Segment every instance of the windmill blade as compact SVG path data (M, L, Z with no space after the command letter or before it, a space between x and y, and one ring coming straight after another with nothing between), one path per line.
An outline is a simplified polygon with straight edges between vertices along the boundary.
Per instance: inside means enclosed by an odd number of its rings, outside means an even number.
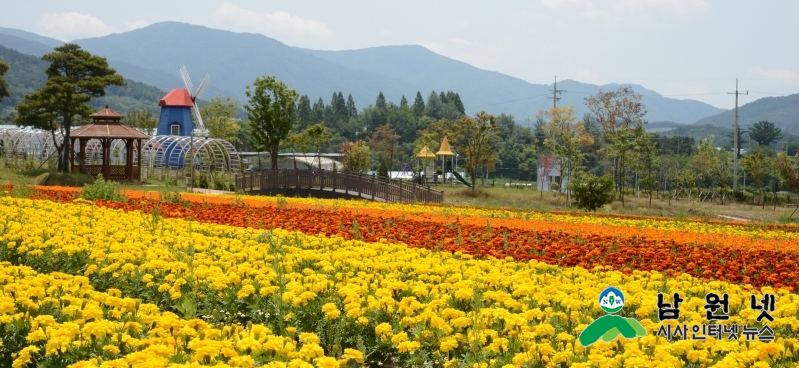
M193 86L191 80L187 71L185 65L182 65L180 69L180 73L183 80L186 88L189 92L189 94L191 94L193 90Z
M201 117L200 110L195 103L192 107L196 120L196 124L192 133L196 136L203 137L207 137L208 132Z
M201 82L195 93L192 97L194 99L198 99L200 98L210 82L210 76L207 74Z

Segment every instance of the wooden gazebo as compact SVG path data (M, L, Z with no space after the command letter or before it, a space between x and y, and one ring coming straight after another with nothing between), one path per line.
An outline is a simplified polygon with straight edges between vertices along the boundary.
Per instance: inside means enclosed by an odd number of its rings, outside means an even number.
M92 122L71 132L70 137L73 152L77 152L79 161L70 160L73 172L87 173L93 176L100 174L107 180L118 180L141 181L141 171L142 146L149 136L121 123L124 116L109 108L106 104L105 108L91 115ZM113 153L124 157L124 165L112 164L111 159ZM121 148L119 142L114 141L124 141L124 152L112 152L112 145ZM86 156L88 151L96 158L101 160L101 164L91 160Z

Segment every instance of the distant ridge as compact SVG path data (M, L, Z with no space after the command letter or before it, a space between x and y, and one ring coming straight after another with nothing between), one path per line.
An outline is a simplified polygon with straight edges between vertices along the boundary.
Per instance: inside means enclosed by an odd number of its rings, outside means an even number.
M739 125L744 129L751 126L758 121L765 120L769 121L773 123L785 133L799 134L799 94L779 97L765 97L743 105L739 107L738 112L739 118ZM734 122L734 112L731 110L698 120L695 125L711 125L719 127L724 127L732 129Z
M519 123L524 124L528 117L532 122L539 111L551 108L549 84L532 84L520 79L497 72L480 69L463 62L442 56L418 45L388 46L342 51L325 51L296 48L259 34L237 33L177 22L162 22L124 33L73 41L92 53L106 57L110 65L128 78L155 86L164 91L184 87L177 72L182 64L186 65L193 78L199 79L208 72L213 80L205 97L230 96L246 102L245 87L260 76L273 75L302 94L308 94L313 103L320 98L329 105L333 92L351 93L358 108L373 104L379 92L383 93L387 100L398 104L402 95L412 103L418 90L426 100L431 90L458 92L469 115L484 110L494 114L507 113L514 115ZM632 85L636 91L645 95L643 101L649 112L646 118L650 121L670 121L687 124L725 111L698 101L667 98L639 85ZM616 89L619 84L597 85L565 80L558 82L558 88L568 91L561 95L560 105L574 105L577 115L587 112L582 99L599 91ZM24 31L0 29L0 34L10 35L4 39L0 36L0 43L12 48L20 48L31 54L44 52L41 45L48 47L61 42Z
M24 39L37 42L42 44L51 48L65 44L62 41L22 30L17 29L0 27L0 34L10 35Z

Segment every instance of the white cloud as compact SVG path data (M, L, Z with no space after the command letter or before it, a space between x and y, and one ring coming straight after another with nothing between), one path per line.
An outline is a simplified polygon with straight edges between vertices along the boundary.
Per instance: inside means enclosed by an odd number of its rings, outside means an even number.
M143 20L138 20L136 21L126 21L125 24L127 28L127 30L132 30L136 29L143 28L152 24L151 22Z
M596 83L600 78L600 76L594 73L587 69L583 68L576 68L575 70L568 72L563 75L562 79L571 79L577 81L592 83Z
M771 69L765 70L759 67L754 68L755 73L765 79L783 81L799 81L799 73L783 69Z
M455 43L457 43L463 45L470 45L471 43L467 40L460 38L455 38L451 40Z
M40 16L37 22L37 26L41 29L44 34L57 39L68 40L78 38L102 36L119 31L114 27L107 25L101 20L90 15L76 12L65 12L63 13L46 13Z
M442 46L439 44L435 42L431 41L424 41L420 42L417 42L417 44L422 46L434 52L439 54L443 54L444 50Z
M334 33L326 24L309 19L301 18L297 16L281 11L258 13L241 7L237 5L226 2L220 5L214 13L213 20L231 24L246 30L262 33L269 33L276 32L302 36L331 37Z

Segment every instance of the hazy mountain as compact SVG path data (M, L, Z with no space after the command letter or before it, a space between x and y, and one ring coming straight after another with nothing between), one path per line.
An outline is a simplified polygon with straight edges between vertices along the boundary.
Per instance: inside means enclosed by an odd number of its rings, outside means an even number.
M19 37L7 34L0 33L0 45L17 51L21 53L40 57L45 54L53 51L53 47L48 46L42 43Z
M24 98L25 94L32 93L46 84L47 77L45 71L49 64L36 56L23 54L15 50L0 46L0 60L6 61L10 67L5 76L11 92L11 97L4 98L0 104L0 116L5 116L10 113L16 103ZM106 96L92 99L90 104L96 108L109 104L113 109L123 113L131 109L148 109L157 111L157 102L166 93L154 87L138 82L126 79L127 85L120 87L112 86L106 89Z
M328 104L334 91L352 94L359 109L373 103L381 90L388 100L398 103L402 94L411 102L419 90L426 99L432 89L438 92L452 90L459 93L470 114L484 109L492 113L512 113L520 122L551 106L551 86L531 84L517 78L477 68L465 63L436 54L420 46L390 46L348 51L320 51L295 48L259 34L237 33L176 22L165 22L124 33L74 41L91 52L106 57L111 65L126 73L127 77L155 85L164 90L182 86L177 70L185 63L196 84L208 72L212 77L208 95L228 95L246 102L245 87L261 75L273 75L313 101L320 97ZM644 101L650 113L647 117L650 121L670 121L688 123L724 111L698 101L669 99L638 85L635 90L646 95ZM573 104L578 114L584 113L583 98L602 89L616 89L616 85L599 86L570 81L558 82L558 88L569 91L562 94L560 104ZM144 69L123 68L119 61ZM155 69L175 77L169 78L153 71Z
M61 46L64 42L51 38L43 36L33 33L17 29L7 28L0 27L0 34L10 35L27 40L34 41L43 44L51 49L57 46Z
M739 106L738 112L739 118L739 125L744 129L761 120L766 120L773 123L785 133L799 134L799 93L782 97L767 97ZM732 129L734 122L734 111L730 110L700 120L695 123L698 125L710 125L720 127L726 127Z
M417 45L376 47L357 50L327 51L300 49L310 54L354 69L409 82L426 97L430 90L453 90L459 93L469 114L485 109L490 112L509 112L522 121L528 116L532 119L541 110L549 109L552 105L552 91L555 85L530 84L520 79L499 73L480 69L465 63L442 56ZM680 123L691 123L700 118L725 111L695 100L679 100L664 97L639 85L631 85L635 91L644 95L642 101L648 109L647 119L651 121L672 121ZM584 98L597 93L600 89L605 91L617 89L620 85L612 84L600 86L567 80L558 83L558 89L567 91L560 94L559 105L573 105L578 116L588 112L584 105ZM404 93L415 95L415 89Z
M313 56L261 35L245 33L235 33L175 22L164 22L121 34L73 41L89 51L107 58L115 66L117 60L123 60L130 65L150 69L157 69L175 77L174 82L155 84L164 89L183 87L178 71L181 65L185 64L195 84L208 72L211 77L208 95L229 95L246 102L245 87L260 76L273 75L301 93L306 94L313 100L322 97L327 104L334 91L352 94L359 106L364 106L374 101L379 91L398 96L403 87L410 89L406 83L358 71ZM127 77L153 83L131 69Z

